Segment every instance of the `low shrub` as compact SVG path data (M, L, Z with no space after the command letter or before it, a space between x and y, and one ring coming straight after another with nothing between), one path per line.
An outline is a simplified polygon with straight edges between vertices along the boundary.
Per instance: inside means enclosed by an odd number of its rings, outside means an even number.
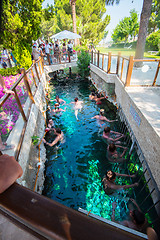
M81 50L81 52L78 56L77 67L78 65L78 71L79 75L83 78L88 77L90 73L90 62L91 58L89 53L84 51L85 50Z
M19 72L20 74L20 67L18 66L14 66L16 67L9 68L3 69L5 68L0 69L0 74L3 76L14 76L18 74Z
M159 45L160 33L160 29L159 31L151 33L147 38L146 41L145 49L148 51L149 50L154 51L158 51L159 49Z

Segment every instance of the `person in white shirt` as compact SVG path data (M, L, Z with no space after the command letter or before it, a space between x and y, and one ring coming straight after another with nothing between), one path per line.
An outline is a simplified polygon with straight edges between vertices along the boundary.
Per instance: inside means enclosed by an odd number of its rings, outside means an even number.
M51 65L50 56L50 54L48 41L47 39L46 41L45 44L46 42L45 47L45 54L47 55L47 59L50 66Z

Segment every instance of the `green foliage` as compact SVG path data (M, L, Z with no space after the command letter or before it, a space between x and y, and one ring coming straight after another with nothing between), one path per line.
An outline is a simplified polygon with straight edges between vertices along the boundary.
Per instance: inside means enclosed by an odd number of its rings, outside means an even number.
M116 43L124 41L127 41L129 38L134 39L138 33L139 29L138 16L137 12L135 10L131 10L130 13L130 17L126 17L119 22L113 32L112 37L113 41Z
M42 8L42 0L29 0L31 1L24 0L18 1L20 0L11 1L7 0L3 0L3 7L2 22L1 37L1 41L4 47L13 51L14 56L19 64L23 67L27 68L31 66L32 61L31 60L31 54L32 40L36 40L40 35L41 10Z
M45 39L49 39L52 35L61 31L61 30L58 26L57 22L57 18L54 16L48 20L45 20L45 14L42 19L42 21L40 25L41 29L41 37L42 35Z
M83 37L79 40L83 46L91 44L91 43L96 44L104 37L105 31L106 26L109 24L110 20L110 16L106 15L103 19L102 17L106 11L105 6L105 1L103 0L77 0L76 3L76 19L77 33L81 35ZM44 13L44 17L45 19L52 18L56 18L56 20L54 26L54 33L59 32L65 30L73 31L72 10L70 5L69 0L55 0L54 3L54 10L49 8L45 9Z
M146 50L158 51L159 50L160 38L160 29L159 31L151 33L147 38L146 41L146 46L145 44Z
M89 53L84 51L85 50L82 50L80 55L78 55L78 62L77 60L78 71L81 77L85 78L85 77L89 76L90 70L90 55Z
M11 76L18 75L16 74L20 72L19 71L20 67L18 66L14 66L16 67L9 68L3 69L5 68L0 69L0 74L3 76Z
M35 145L39 142L40 138L37 136L32 136L31 139L32 137L32 141L33 145Z
M72 48L74 49L74 50L79 52L80 51L84 50L85 51L89 50L88 49L88 47L84 45L85 46L78 45Z
M152 3L152 7L150 19L149 18L148 32L151 33L154 31L154 32L159 29L160 29L160 1L156 0L153 0Z

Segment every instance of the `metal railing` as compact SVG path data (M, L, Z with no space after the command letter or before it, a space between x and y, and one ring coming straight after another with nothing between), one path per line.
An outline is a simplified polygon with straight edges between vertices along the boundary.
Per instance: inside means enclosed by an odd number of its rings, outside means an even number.
M50 59L49 62L46 56L43 57L44 61L44 65L53 65L66 63L70 63L74 61L77 61L77 58L78 52L74 51L71 55L71 53L67 51L66 53L61 52L56 55L58 56L50 55Z
M131 128L129 123L126 118L121 107L119 107L118 112L118 113L120 120L120 131L124 134L129 133L126 137L125 141L128 147L129 146L130 147L130 151L127 157L128 158L127 163L127 169L129 169L129 173L132 174L136 174L136 180L139 184L138 190L135 189L135 197L140 207L145 214L149 214L150 216L150 221L149 223L154 226L160 236L159 226L160 224L160 192L156 183L146 160L137 141Z
M91 55L91 63L93 64L104 71L109 74L116 74L120 79L124 85L125 87L132 86L158 86L160 85L156 85L156 82L158 77L160 66L160 59L134 59L134 56L126 57L121 56L121 53L118 53L118 55L112 54L110 51L108 54L104 54L99 52L93 52L92 50ZM154 63L158 65L156 66L155 67L156 71L152 75L152 79L149 84L145 84L141 83L137 85L131 83L131 81L133 77L133 70L138 69L134 66L138 63L147 63L149 64Z

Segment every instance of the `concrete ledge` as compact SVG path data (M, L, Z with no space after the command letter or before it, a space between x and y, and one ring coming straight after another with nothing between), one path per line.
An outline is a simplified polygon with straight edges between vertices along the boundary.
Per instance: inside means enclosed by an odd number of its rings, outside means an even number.
M67 68L75 66L77 66L77 62L72 62L70 63L65 63L61 64L49 65L50 66L46 65L45 67L45 71L46 73L53 72L58 70Z

